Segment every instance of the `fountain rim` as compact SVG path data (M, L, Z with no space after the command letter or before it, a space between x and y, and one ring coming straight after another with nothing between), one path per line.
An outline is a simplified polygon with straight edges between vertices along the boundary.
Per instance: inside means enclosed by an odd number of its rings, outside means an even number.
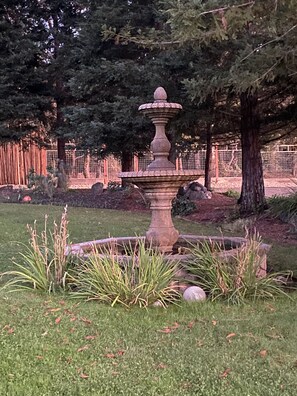
M170 178L170 180L172 180L171 178L174 177L180 180L185 177L185 181L192 180L195 178L197 179L202 176L201 172L196 172L198 171L194 169L192 170L178 170L172 169L166 170L162 170L156 169L158 170L152 170L125 172L121 172L119 175L120 178L144 178L150 179L148 178L155 177L161 179L166 179Z
M168 110L172 109L173 110L182 110L182 108L183 108L181 104L172 102L151 102L153 103L148 103L140 105L138 109L139 111L152 110L164 110L164 109Z

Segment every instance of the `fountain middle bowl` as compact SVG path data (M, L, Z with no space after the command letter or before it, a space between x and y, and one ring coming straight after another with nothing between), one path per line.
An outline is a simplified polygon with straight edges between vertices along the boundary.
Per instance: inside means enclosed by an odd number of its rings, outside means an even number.
M128 172L123 172L119 174L119 177L126 182L134 184L142 188L151 183L157 183L165 187L166 187L166 182L170 182L170 184L175 189L185 183L199 178L201 176L200 172L198 175L197 170L144 170L146 171Z

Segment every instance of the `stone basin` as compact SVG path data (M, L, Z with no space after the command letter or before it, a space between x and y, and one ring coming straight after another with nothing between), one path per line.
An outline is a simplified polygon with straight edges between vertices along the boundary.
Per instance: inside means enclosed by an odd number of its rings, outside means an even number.
M190 234L186 234L184 235L180 235L177 241L174 245L171 253L164 254L164 256L168 262L184 263L191 260L192 256L191 252L191 248L205 242L213 243L222 247L222 251L219 254L226 260L232 258L238 249L245 245L247 243L247 239L242 237L229 237L207 236L201 236ZM67 246L66 253L68 255L75 255L86 259L95 250L100 255L105 256L107 253L116 256L120 263L125 263L129 261L129 256L127 256L125 247L131 247L133 252L139 241L145 242L147 237L142 236L138 237L127 237L109 238L85 242L74 244ZM269 244L261 243L258 253L260 257L260 265L257 272L257 276L261 277L266 276L267 266L267 254L271 247ZM185 278L185 274L181 272L180 276Z

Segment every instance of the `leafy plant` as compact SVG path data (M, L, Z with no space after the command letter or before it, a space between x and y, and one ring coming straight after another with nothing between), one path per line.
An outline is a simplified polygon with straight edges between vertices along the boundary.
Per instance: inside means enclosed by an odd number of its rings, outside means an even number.
M259 253L260 249L261 241L258 235L254 235L247 238L247 243L236 249L232 255L229 255L220 244L211 241L205 242L198 246L193 246L191 252L194 258L185 264L186 270L195 277L194 283L202 287L208 294L213 301L219 298L224 299L233 304L240 304L247 300L269 299L281 294L286 294L282 286L278 281L279 276L285 276L286 279L292 275L289 273L280 273L270 274L265 277L259 277L257 274L260 267L262 258Z
M192 213L196 210L196 206L195 203L190 200L186 197L182 196L178 196L173 200L172 205L172 215L175 216L184 216Z
M28 180L28 185L27 183L28 188L34 188L35 190L44 194L50 198L52 198L54 194L58 184L58 174L57 176L58 171L51 167L47 167L47 175L42 175L36 174L34 168L31 168L27 176Z
M180 296L173 285L176 270L176 266L167 262L162 254L157 252L150 247L146 248L145 243L140 241L136 247L124 246L124 261L122 256L113 254L112 249L105 251L101 254L94 248L88 259L76 272L76 279L73 285L76 289L73 293L74 296L90 300L96 300L110 304L113 306L117 303L127 306L136 305L143 307L151 305L158 300L165 308L169 302L173 302Z
M240 195L241 194L237 191L230 189L228 190L223 194L226 195L228 197L232 198L239 199Z
M65 207L60 223L54 223L52 232L48 230L47 220L49 216L45 215L44 229L40 236L38 234L35 220L34 227L27 225L30 236L30 244L25 253L19 253L23 263L14 262L17 268L16 270L9 271L2 274L12 278L3 286L11 291L16 291L22 289L35 289L45 291L52 293L58 290L65 290L67 286L67 280L72 261L71 257L65 255L65 248L68 243L68 233L67 228L68 224L67 215L67 207Z
M288 222L292 222L296 221L297 215L297 193L287 196L278 196L276 195L268 199L268 205L269 209L268 210L269 214L283 221Z

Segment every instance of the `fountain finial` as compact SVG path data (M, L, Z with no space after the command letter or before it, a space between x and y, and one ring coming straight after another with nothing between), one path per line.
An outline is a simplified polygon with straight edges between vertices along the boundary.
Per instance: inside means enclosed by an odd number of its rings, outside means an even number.
M167 94L164 88L163 87L159 87L155 90L154 94L154 98L155 102L166 102L167 100Z

